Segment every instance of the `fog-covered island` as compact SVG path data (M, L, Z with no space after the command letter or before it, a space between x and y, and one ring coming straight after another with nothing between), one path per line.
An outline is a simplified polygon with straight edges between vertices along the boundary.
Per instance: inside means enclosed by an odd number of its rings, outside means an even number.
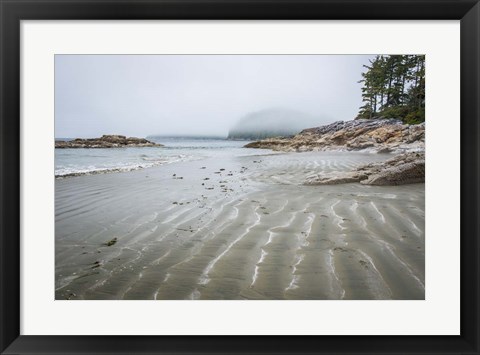
M59 56L56 60L56 136L84 138L57 140L55 154L55 296L57 300L143 299L158 300L200 299L262 300L425 299L425 57L419 55L333 56ZM104 135L113 131L122 135Z
M292 136L300 132L306 127L310 127L314 126L318 119L299 111L287 109L267 109L250 113L241 118L229 131L227 139L252 140L273 137Z

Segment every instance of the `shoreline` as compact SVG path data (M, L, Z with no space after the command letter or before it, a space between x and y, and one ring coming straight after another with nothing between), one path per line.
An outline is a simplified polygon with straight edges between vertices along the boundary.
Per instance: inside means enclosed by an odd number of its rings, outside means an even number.
M141 170L147 170L153 168L160 167L165 165L181 163L186 161L172 161L170 162L164 162L154 163L150 166L141 166L127 167L109 168L80 172L76 172L64 174L57 174L55 171L55 179L62 179L74 177L95 175L117 173L124 173ZM365 154L379 155L387 157L394 157L399 154L391 152L378 152L367 149L361 150L350 151L342 149L330 149L326 150L313 150L310 152L323 153L333 153L331 154L340 153ZM264 156L284 154L293 154L304 153L306 152L284 151L276 151L269 148L255 148L259 150L258 154L249 154L244 156L255 156L259 157ZM61 151L67 151L71 148L62 148ZM198 160L210 159L208 157L204 157ZM162 148L167 149L172 147L165 146ZM72 148L72 150L76 150L79 148Z

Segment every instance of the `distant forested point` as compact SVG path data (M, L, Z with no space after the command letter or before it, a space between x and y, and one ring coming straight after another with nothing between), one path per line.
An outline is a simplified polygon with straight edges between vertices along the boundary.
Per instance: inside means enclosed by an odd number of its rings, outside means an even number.
M363 83L362 92L362 97L364 105L360 108L357 119L397 118L408 124L417 124L425 121L425 55L377 55L374 60L370 60L370 65L364 65L365 71L362 75L362 79L359 83Z

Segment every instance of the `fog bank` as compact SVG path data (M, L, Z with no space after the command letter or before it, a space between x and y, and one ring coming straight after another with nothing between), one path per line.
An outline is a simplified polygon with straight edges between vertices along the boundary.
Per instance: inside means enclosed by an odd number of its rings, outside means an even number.
M297 111L319 119L318 125L338 120L349 120L355 117L361 104L361 85L357 82L361 79L362 65L368 63L369 56L353 55L56 55L55 60L55 137L97 137L103 134L117 134L142 137L153 135L197 136L202 135L227 137L229 131L243 117L258 111L279 107Z

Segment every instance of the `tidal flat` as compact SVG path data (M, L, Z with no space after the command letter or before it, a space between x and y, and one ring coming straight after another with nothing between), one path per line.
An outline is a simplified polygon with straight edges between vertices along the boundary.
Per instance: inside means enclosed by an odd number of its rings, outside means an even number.
M354 183L335 185L308 186L303 183L313 174L349 171L363 164L388 160L392 155L354 152L290 152L273 154L265 151L256 155L219 156L152 167L126 172L68 177L55 180L55 296L57 300L189 300L334 300L425 299L425 187L424 183L396 186L371 186Z

